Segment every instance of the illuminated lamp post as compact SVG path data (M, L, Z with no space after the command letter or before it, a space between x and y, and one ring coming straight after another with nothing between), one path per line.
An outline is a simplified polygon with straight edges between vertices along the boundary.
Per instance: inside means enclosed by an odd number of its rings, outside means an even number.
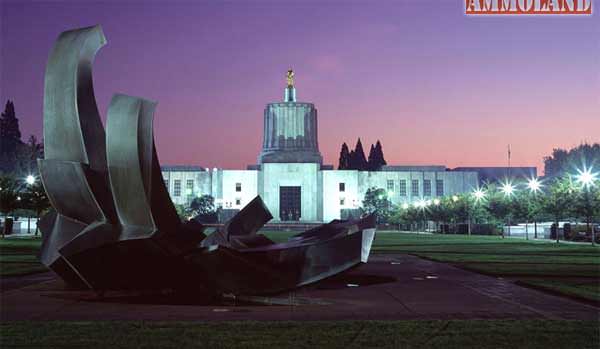
M527 186L529 190L531 195L535 196L538 192L542 192L541 191L542 184L537 178L533 177L528 180ZM537 220L534 216L533 221L534 219L534 239L537 239ZM528 228L526 223L526 239L528 239Z
M513 194L514 194L515 188L513 184L508 180L506 182L502 184L501 190L504 194L504 196L508 198L510 200ZM510 213L509 213L507 221L508 221L508 236L511 236L511 224ZM504 238L504 234L502 234L503 239Z
M598 178L598 174L592 172L592 168L589 169L585 168L582 170L578 170L577 169L578 173L575 177L577 182L581 184L583 192L584 193L586 202L589 202L590 198L589 195L591 195L590 191L591 187L595 186L595 183ZM595 232L593 227L590 226L590 219L589 214L586 214L586 219L587 231L590 232L590 227L591 227L591 233L592 245L595 245Z

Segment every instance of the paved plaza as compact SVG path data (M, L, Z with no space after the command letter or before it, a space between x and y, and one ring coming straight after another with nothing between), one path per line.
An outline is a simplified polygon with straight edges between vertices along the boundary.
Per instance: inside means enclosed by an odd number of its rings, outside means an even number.
M293 293L254 299L257 304L250 303L246 300L232 299L216 304L198 302L196 297L185 297L120 294L109 292L100 297L91 292L67 290L61 282L49 273L17 278L6 278L2 280L1 320L188 320L211 321L247 320L354 320L377 319L566 319L597 320L599 312L597 307L566 298L552 295L517 285L508 280L486 276L461 269L442 263L435 262L404 254L375 254L367 264L345 274L299 290Z

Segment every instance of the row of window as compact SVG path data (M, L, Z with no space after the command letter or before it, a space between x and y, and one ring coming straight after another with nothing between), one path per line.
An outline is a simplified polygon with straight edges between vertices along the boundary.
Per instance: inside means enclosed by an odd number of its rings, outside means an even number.
M180 197L181 195L181 181L180 179L177 179L173 180L173 196L176 197ZM190 179L186 180L186 194L189 195L193 195L194 184L194 180L193 179ZM242 184L240 183L235 183L235 191L237 192L241 192L242 190ZM165 178L164 182L167 189L168 191L169 189L169 180ZM236 201L236 205L240 205Z
M423 196L432 196L432 184L430 179L423 179ZM399 196L407 196L407 180L401 179L398 184L398 192ZM411 196L420 196L419 183L419 179L411 180ZM436 179L436 196L444 196L444 182L440 179ZM388 192L396 192L395 182L394 180L387 180L387 188ZM339 192L345 192L345 183L341 182L339 184Z
M181 180L177 179L173 180L173 196L176 197L180 197L181 195ZM194 181L193 179L189 179L187 180L186 181L186 194L188 195L192 195L193 193L194 185ZM167 189L168 191L169 189L169 180L165 178L164 182Z

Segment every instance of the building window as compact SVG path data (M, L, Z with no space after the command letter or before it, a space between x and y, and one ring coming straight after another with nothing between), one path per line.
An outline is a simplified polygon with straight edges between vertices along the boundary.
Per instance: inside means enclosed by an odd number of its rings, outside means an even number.
M240 183L236 183L235 186L235 191L237 192L241 192L242 190L242 184Z
M390 191L394 191L394 181L392 180L387 180L387 190Z
M236 206L240 206L241 204L241 200L240 198L236 198L235 200L235 204Z
M345 192L345 183L341 182L339 184L339 192Z
M174 182L173 195L176 197L180 197L181 195L181 180L176 179Z
M411 195L414 196L419 196L419 180L412 180L411 185Z
M344 206L345 204L345 198L340 198L340 206Z
M444 196L444 184L443 180L439 179L437 179L436 182L436 195L439 196Z
M193 195L194 181L193 179L190 179L186 180L186 195Z
M431 196L432 189L431 184L431 180L427 179L424 179L423 186L423 195L428 197Z
M407 184L406 180L403 179L399 181L399 195L402 196L407 196Z

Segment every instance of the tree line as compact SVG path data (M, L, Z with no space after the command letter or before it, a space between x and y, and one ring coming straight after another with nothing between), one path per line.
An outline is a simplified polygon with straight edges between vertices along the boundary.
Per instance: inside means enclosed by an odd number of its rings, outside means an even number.
M387 165L387 163L384 157L382 146L378 139L375 145L371 144L368 159L365 155L360 137L358 138L355 148L350 151L347 144L344 142L341 147L338 166L338 170L350 170L373 171L380 170L382 166Z
M410 229L423 229L429 222L433 222L437 231L443 232L443 228L461 225L466 226L466 233L470 234L473 225L486 225L491 228L488 233L496 233L504 235L503 227L520 223L532 226L533 237L538 238L537 223L543 221L553 221L551 237L559 241L557 230L560 221L566 220L583 222L584 230L564 229L564 238L588 240L599 242L592 222L600 220L600 181L596 176L588 177L586 181L575 175L566 174L551 179L532 189L526 182L521 182L508 189L509 183L499 184L489 183L481 188L476 188L473 192L419 201L411 204L393 205L383 188L369 188L363 201L363 211L376 213L380 224L395 224Z

